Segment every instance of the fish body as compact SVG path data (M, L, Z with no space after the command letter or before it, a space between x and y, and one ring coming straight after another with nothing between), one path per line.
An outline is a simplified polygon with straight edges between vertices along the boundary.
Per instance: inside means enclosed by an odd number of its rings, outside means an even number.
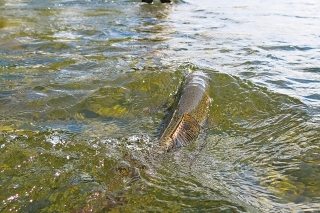
M206 74L201 71L196 71L189 74L185 79L181 86L180 91L180 98L176 100L175 104L173 106L173 111L159 138L158 145L158 150L162 152L166 152L179 147L188 145L196 140L200 132L201 128L204 124L207 118L211 101L209 94L209 82L210 78Z

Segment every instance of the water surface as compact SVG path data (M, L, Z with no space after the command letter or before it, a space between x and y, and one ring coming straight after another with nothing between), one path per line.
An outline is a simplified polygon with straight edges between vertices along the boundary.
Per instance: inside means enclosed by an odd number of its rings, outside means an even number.
M208 1L177 1L173 4L144 4L137 1L44 1L14 1L0 0L0 212L69 212L81 210L85 211L156 212L287 212L320 211L320 124L320 74L319 2L315 1L225 1L221 3ZM200 68L211 77L210 94L213 101L210 111L207 134L207 145L199 152L200 145L204 143L205 136L201 135L195 145L177 150L150 162L142 162L156 135L165 113L159 106L172 100L184 76L189 72Z

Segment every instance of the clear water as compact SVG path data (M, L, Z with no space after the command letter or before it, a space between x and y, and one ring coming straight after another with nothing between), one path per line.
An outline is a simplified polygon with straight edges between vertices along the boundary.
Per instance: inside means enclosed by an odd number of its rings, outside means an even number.
M108 211L121 212L320 212L320 180L320 93L320 4L316 1L225 1L221 2L185 0L171 4L161 4L157 1L150 5L134 1L18 1L0 0L0 212L7 212L103 212ZM184 75L191 70L201 69L211 77L210 97L214 100L210 110L207 144L203 150L197 151L205 138L199 137L196 145L177 150L143 165L147 150L152 144L165 113L161 110L152 110L172 99Z

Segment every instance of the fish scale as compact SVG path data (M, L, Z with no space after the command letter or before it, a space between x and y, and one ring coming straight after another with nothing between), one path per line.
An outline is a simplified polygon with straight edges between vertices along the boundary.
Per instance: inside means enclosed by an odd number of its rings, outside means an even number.
M162 152L166 152L172 149L176 148L190 144L196 140L200 132L201 128L204 124L208 116L209 108L211 102L208 94L209 88L209 82L210 78L206 74L201 71L196 71L189 74L185 79L181 86L182 88L181 96L176 100L178 102L167 125L166 124L162 133L159 138L158 144L156 146L156 150Z

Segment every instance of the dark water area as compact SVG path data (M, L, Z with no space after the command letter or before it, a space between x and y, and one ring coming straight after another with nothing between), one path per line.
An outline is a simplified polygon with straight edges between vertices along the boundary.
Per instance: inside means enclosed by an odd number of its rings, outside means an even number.
M207 0L200 3L194 0L176 1L172 4L146 4L139 1L54 1L0 0L0 212L226 212L320 212L320 24L320 4L316 1L234 1L214 2ZM166 112L159 107L172 100L184 76L193 70L201 70L211 77L210 94L212 101L206 134L200 136L194 145L181 148L146 163L145 157L154 142Z

